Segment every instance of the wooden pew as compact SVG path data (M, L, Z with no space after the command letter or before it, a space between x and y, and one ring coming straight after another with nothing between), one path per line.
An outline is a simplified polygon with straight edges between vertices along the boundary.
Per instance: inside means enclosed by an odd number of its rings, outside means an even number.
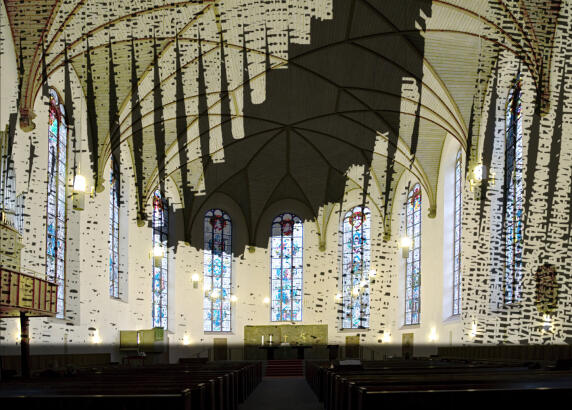
M163 399L164 405L174 409L227 410L237 410L239 405L261 380L261 363L244 363L208 364L160 365L134 369L122 367L103 367L90 372L84 372L75 377L44 378L16 381L0 385L0 401L5 402L16 403L22 408L32 408L38 403L44 402L43 410L54 408L72 408L86 410L88 403L94 399L107 409L144 408L156 408Z

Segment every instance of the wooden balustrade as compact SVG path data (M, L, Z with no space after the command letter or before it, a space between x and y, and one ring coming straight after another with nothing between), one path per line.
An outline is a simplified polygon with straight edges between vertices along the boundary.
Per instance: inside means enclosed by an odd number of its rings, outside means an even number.
M28 316L55 316L57 311L57 285L44 279L0 267L0 317L19 317L22 311Z

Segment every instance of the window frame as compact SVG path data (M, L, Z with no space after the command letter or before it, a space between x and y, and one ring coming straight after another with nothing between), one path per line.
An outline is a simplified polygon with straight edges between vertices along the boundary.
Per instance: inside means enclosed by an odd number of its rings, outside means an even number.
M422 216L421 212L422 208L422 192L420 184L416 183L408 192L406 204L405 215L406 234L411 240L411 248L407 257L405 267L405 295L404 326L416 325L420 325L421 305L421 234ZM411 299L414 305L414 292L413 279L410 287L408 286L409 270L410 265L416 261L418 264L418 286L417 309L410 309L411 317L408 321L408 303ZM417 210L411 205L417 196L419 197L419 209ZM410 227L409 221L410 205L413 208L412 223ZM416 225L419 225L418 236L414 234ZM417 321L413 321L413 314L417 312ZM411 298L408 298L408 289L411 288ZM418 259L414 257L416 249L418 252ZM413 232L413 235L410 235L410 228ZM413 273L413 266L410 271Z
M346 212L342 221L341 233L342 233L341 243L342 249L342 274L341 278L342 286L342 309L341 330L365 329L369 329L370 313L370 306L371 300L369 284L369 274L371 266L371 212L368 207L361 205L356 205ZM353 244L350 255L350 261L351 265L350 272L347 272L346 255L347 255L346 246L347 244L346 237L348 233L346 230L346 222L354 216L358 211L362 216L362 222L358 229L361 229L361 244L359 245L361 272L359 275L359 288L366 288L365 292L359 290L360 303L359 325L354 327L354 299L358 298L354 295L355 281L353 269L355 260L355 247ZM351 230L349 233L352 244L354 237L354 224L350 221ZM369 220L367 224L367 235L364 241L364 229L366 220ZM349 326L346 326L347 321L348 305L350 311ZM351 274L349 280L350 284L346 287L347 273ZM363 282L366 282L363 287ZM349 296L349 303L347 300Z
M203 219L203 237L204 241L203 260L203 284L211 283L203 296L203 332L222 333L232 332L232 316L233 312L231 299L232 283L232 219L229 214L219 208L214 208L207 211ZM219 310L221 319L220 329L213 329L213 317L214 311L212 293L215 289L213 289L214 276L213 274L214 268L213 247L212 243L207 242L207 224L213 225L212 220L218 213L220 214L220 218L228 224L228 234L223 233L226 226L223 225L221 232L221 241L222 245L221 256L221 281L219 289L220 293L221 305ZM228 258L228 285L226 286L227 294L224 293L225 289L224 280L225 258ZM228 303L228 328L224 328L224 304ZM210 275L207 275L207 252L210 252ZM215 230L211 229L210 241L214 242L215 238ZM211 323L207 330L207 319ZM210 320L207 316L207 311L210 311ZM207 308L207 300L211 305Z
M48 151L46 210L46 226L45 230L46 246L44 254L45 258L45 276L47 280L57 284L58 288L56 299L56 318L61 319L65 319L67 286L66 282L67 276L67 231L68 205L67 201L68 193L68 171L69 167L68 160L69 137L67 125L65 118L65 110L64 105L59 94L54 88L50 88L49 93L50 97L48 117ZM58 164L57 169L50 166L50 134L53 134L50 129L51 124L50 116L54 110L57 121L56 147L57 146L56 160ZM51 169L54 169L56 175L55 188L53 192L54 198L54 234L49 234L50 208L50 197L52 191L49 184L54 177L51 173ZM50 236L54 236L54 264L53 275L49 272L48 253L48 245ZM60 174L62 170L59 165L61 161L62 138L61 134L62 124L65 131L65 140L64 144L65 160L65 166L63 169L63 178ZM58 246L58 234L60 230L60 225L59 221L63 223L63 254L62 258L59 257ZM63 214L63 221L58 217L60 199L58 195L59 191L62 183L64 199L63 204L64 209ZM63 263L62 275L58 278L58 272L59 262ZM57 308L58 303L61 299L61 310Z
M452 316L460 315L461 311L461 283L462 279L461 262L461 257L462 251L461 247L462 231L462 153L460 149L457 153L455 164L454 187L454 213L453 236L453 281L452 286Z
M504 243L505 248L503 280L503 300L505 305L511 305L519 303L522 298L522 264L523 240L522 236L523 224L523 179L522 170L523 164L522 99L522 79L520 72L513 81L509 91L505 109L505 147L504 186L505 194L507 199L506 208L503 213L504 217L503 232L505 238ZM520 227L520 240L516 237ZM514 152L510 158L510 151ZM508 139L512 137L512 142ZM517 98L515 103L515 94Z
M156 244L156 235L158 234L160 238L160 243L163 248L162 262L160 267L155 267L155 262L153 259L152 290L152 323L153 327L161 327L165 330L168 330L168 291L169 259L168 243L169 237L169 207L168 202L163 193L157 188L153 194L152 234L152 248L154 251ZM156 302L155 280L157 268L160 270L161 281L166 284L161 289L161 294L158 302ZM155 201L161 201L161 216L162 223L160 229L157 228L156 215L159 211L155 207ZM164 307L165 314L164 317L155 318L155 314L157 304L162 311Z
M119 171L115 158L111 155L110 180L110 213L109 217L110 227L109 237L110 275L110 297L114 299L120 299L120 254L119 250L120 244L120 193L119 178L117 178Z
M303 319L303 292L304 278L303 274L304 258L304 225L301 219L297 215L292 212L284 212L273 218L271 225L270 244L270 322L301 322ZM284 252L280 252L280 258L273 257L274 249L274 237L273 233L275 224L281 224L280 231L280 246L283 247L284 243L284 216L291 215L292 225L292 235L288 235L291 239L291 254L293 261L294 249L294 238L296 227L299 224L301 248L300 246L301 257L300 258L301 262L298 268L293 267L295 262L292 262L290 269L300 269L300 285L299 290L300 296L300 308L299 313L300 317L297 319L293 319L294 303L294 292L299 289L294 289L294 276L292 271L290 281L292 290L290 302L291 309L289 319L284 319L282 315L283 304L282 303L283 297L279 301L279 315L280 319L274 319L275 308L273 288L273 273L274 267L273 260L280 260L280 296L284 290L282 270L288 268L284 268Z

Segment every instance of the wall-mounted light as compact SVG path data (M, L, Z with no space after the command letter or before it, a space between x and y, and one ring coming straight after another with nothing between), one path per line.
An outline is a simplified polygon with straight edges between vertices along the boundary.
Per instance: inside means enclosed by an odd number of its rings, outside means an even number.
M270 302L270 301L269 297L265 297L263 300L264 305L265 304L269 304Z
M495 184L495 173L491 171L490 172L484 164L479 163L474 167L472 171L469 175L469 183L471 192L484 181L488 182L491 186Z
M384 331L384 332L382 336L381 341L384 343L390 343L391 341L391 335L389 331Z
M471 338L475 338L477 334L477 323L474 321L473 320L471 327L470 336Z
M160 267L162 264L162 260L164 255L164 251L163 246L159 245L155 245L151 251L151 255L153 259L154 267Z
M340 302L342 299L342 295L341 293L337 293L335 296L335 298L336 302Z
M97 330L95 330L92 339L92 343L96 344L100 344L102 341L101 336L100 338L99 331Z
M369 276L372 277L376 277L377 271L376 273L376 269L371 269L369 272Z
M72 192L73 208L75 210L80 210L78 211L84 210L85 204L85 194L87 190L87 185L85 177L79 174L74 176L73 185L73 194Z
M190 336L188 335L184 335L183 338L183 345L189 345L191 342Z
M432 327L429 334L428 338L429 342L436 342L438 339L438 335L435 327Z
M544 314L543 317L543 330L542 328L543 333L546 332L550 332L552 329L551 316L548 314Z
M352 293L354 296L358 296L359 294L359 286L358 288L357 286L353 288Z
M411 238L407 236L403 236L400 240L400 247L402 250L402 257L406 259L408 258L410 249L411 249L412 245L412 240Z
M200 278L198 273L193 273L191 277L191 280L193 284L193 288L198 288L199 280Z
M230 300L232 301L230 302L236 303L238 299L239 298L235 295L231 295Z

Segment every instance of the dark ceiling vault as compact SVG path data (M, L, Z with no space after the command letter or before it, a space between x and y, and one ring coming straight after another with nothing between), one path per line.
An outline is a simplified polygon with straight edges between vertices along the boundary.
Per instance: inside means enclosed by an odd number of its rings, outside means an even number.
M66 72L66 109L70 116L81 107L71 105L69 71L73 69L83 88L88 122L87 133L94 182L100 192L103 187L103 171L111 154L122 170L132 164L120 164L119 147L128 147L133 161L140 223L146 219L145 206L152 192L170 178L178 188L185 230L182 239L202 248L202 238L190 236L194 222L202 223L202 212L216 194L226 194L242 211L248 234L244 244L266 246L265 222L259 218L275 203L285 200L298 202L306 219L317 219L321 206L342 201L347 190L349 169L360 166L362 177L356 184L363 194L379 205L387 232L396 183L405 170L410 170L426 189L429 212L434 215L441 148L447 134L457 139L463 149L475 147L483 95L482 78L488 78L499 49L516 54L536 80L539 112L547 112L552 48L561 5L558 0L526 0L515 3L504 0L475 1L463 0L334 0L330 11L326 0L310 2L298 9L287 0L271 3L255 0L246 9L226 1L140 2L129 6L93 0L24 2L5 0L20 68L19 122L24 130L34 129L32 108L37 94L62 66Z

